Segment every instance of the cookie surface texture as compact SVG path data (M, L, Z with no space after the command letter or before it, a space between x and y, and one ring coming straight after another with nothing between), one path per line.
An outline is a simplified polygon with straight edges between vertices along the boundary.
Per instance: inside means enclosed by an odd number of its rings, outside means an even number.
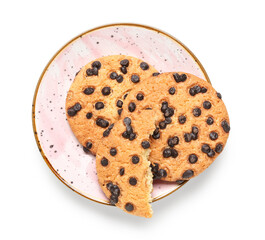
M151 196L153 176L151 171L150 164L148 160L148 156L150 152L150 136L155 128L155 116L152 110L143 110L130 118L124 117L114 124L114 125L107 136L103 138L98 147L96 158L97 175L98 177L99 183L105 194L110 199L110 203L120 208L126 212L131 214L148 218L152 216L151 201Z
M153 72L158 72L149 64L139 59L133 57L121 55L114 55L97 59L89 63L78 72L68 92L66 102L66 107L67 119L73 132L79 141L83 146L85 151L89 151L95 155L99 141L103 136L104 132L118 119L121 113L123 102L128 92L137 85L144 81L148 77L152 76Z
M146 109L151 109L157 117L155 130L150 138L151 152L148 160L152 163L152 170L155 178L168 181L180 181L187 180L198 175L208 167L222 151L226 143L230 129L229 117L221 96L209 83L193 75L185 73L164 73L147 79L132 90L124 102L122 116L133 117L139 111ZM130 106L134 106L133 111Z

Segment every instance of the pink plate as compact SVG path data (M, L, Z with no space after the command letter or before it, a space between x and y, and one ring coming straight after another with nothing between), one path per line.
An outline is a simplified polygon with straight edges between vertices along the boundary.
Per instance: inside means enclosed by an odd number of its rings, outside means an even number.
M59 179L74 191L91 200L101 203L108 204L108 200L103 193L98 183L95 165L95 157L85 153L72 132L66 120L65 109L65 101L67 92L78 70L87 63L102 56L122 54L139 58L145 60L161 72L180 71L191 73L205 80L209 81L207 74L198 60L191 51L180 42L171 36L159 30L145 26L133 24L112 24L93 29L80 35L69 42L55 54L44 70L37 85L33 102L33 128L38 146L43 157L50 168ZM159 181L154 183L154 189L152 193L153 201L160 199L180 188L184 183L180 185L173 183Z

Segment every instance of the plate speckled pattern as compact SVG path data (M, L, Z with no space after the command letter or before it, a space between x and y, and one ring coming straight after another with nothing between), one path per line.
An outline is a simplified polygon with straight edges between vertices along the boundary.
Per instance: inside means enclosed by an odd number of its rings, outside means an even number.
M50 168L59 179L74 191L91 200L101 203L108 204L108 200L102 191L98 183L94 156L84 153L83 149L73 134L66 119L65 107L65 103L67 92L74 79L76 72L89 62L100 57L120 54L127 55L142 59L152 65L161 72L181 71L193 74L205 80L209 81L207 74L198 60L191 51L180 42L162 31L145 26L132 24L114 24L100 27L86 32L73 39L55 54L44 70L37 85L33 102L33 127L36 140L41 153L46 162ZM160 199L175 191L182 186L171 182L155 181L152 195L153 201Z

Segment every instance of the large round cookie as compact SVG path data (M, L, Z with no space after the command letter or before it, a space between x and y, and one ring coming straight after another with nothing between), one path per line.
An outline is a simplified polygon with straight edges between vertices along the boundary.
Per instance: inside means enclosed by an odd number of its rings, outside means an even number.
M196 176L208 167L222 151L226 143L230 130L228 113L219 93L207 82L193 75L185 73L164 73L157 76L151 77L131 91L124 102L122 116L131 117L136 117L142 109L151 108L157 117L156 125L156 129L150 138L151 144L151 153L149 159L152 163L152 169L155 178L161 178L162 180L182 182Z
M97 59L94 61L89 63L78 72L67 94L66 104L67 118L72 130L79 141L84 146L84 150L95 154L97 149L98 143L101 138L108 127L119 118L123 102L128 92L146 78L152 76L156 71L152 66L139 59L133 57L121 55L114 55Z
M97 175L98 177L99 183L107 197L110 199L110 203L118 207L131 214L139 216L148 217L152 217L152 210L150 204L151 200L152 182L152 174L148 157L150 150L150 143L149 137L155 129L156 116L152 110L144 110L134 115L130 118L124 117L114 124L108 135L104 137L98 147L96 158Z

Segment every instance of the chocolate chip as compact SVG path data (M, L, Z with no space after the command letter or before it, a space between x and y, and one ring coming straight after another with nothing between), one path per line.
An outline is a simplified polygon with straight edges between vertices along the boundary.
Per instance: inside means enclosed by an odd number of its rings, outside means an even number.
M138 93L136 97L136 98L138 101L142 101L144 99L144 95L142 93Z
M143 70L148 70L149 69L149 65L145 62L141 62L140 64L140 68Z
M186 81L187 77L187 75L185 74L181 74L180 76L181 82L182 82Z
M110 203L111 205L115 205L118 201L118 197L113 195L111 195L110 198Z
M129 134L133 133L133 129L131 125L126 125L126 132Z
M98 74L98 68L94 67L92 69L92 74L97 76Z
M171 156L172 158L176 158L178 155L178 153L176 149L171 149Z
M108 158L107 160L104 156L101 161L101 165L103 166L107 166L108 164Z
M115 205L118 201L118 196L117 196L113 194L113 195L110 196L110 203L111 205Z
M162 102L161 110L164 114L165 112L166 111L168 107L168 103L166 102Z
M130 66L129 65L129 60L128 59L124 59L120 61L120 65L126 67Z
M110 94L111 92L111 88L109 87L104 87L101 92L102 92L103 95L106 96Z
M202 91L201 87L197 85L193 86L195 87L190 88L189 92L191 96L194 96Z
M121 168L119 172L120 176L123 176L125 172L124 168Z
M195 96L196 94L195 89L194 88L190 88L189 93L191 96Z
M90 153L89 149L87 149L84 145L83 147L83 151L86 153Z
M111 191L112 195L117 196L117 198L120 194L120 190L118 186L117 185L113 185L113 188L112 186Z
M103 132L103 137L105 137L109 136L110 132L112 129L114 125L115 124L111 124L108 128L108 129Z
M208 117L206 121L206 122L208 125L212 125L214 122L214 121L212 117Z
M213 149L209 149L211 150L207 153L208 157L212 157L211 158L215 156L215 153Z
M124 101L128 95L128 93L126 93L123 97Z
M159 176L162 178L167 176L167 174L166 170L162 169L161 168L158 172Z
M157 76L161 74L159 72L155 72L151 75L153 76Z
M130 185L135 186L137 183L137 179L133 177L130 177L129 181Z
M163 150L163 157L165 158L167 158L171 157L171 149L169 148L167 148Z
M91 112L88 112L86 115L86 117L87 119L91 119L93 115Z
M181 82L180 77L181 76L177 73L174 73L173 76L175 80L177 83Z
M91 149L93 145L91 142L87 142L86 144L86 148L89 149Z
M205 109L210 109L211 107L211 103L208 101L204 101L203 106Z
M193 109L193 114L195 117L199 117L201 115L201 111L200 108L197 108Z
M193 176L194 174L195 173L191 170L187 170L183 173L182 178L189 178Z
M112 186L114 186L112 182L109 182L109 184L108 182L106 186L109 191L114 187Z
M76 103L73 107L73 108L76 112L80 111L82 107L81 107L80 103Z
M134 208L133 204L129 203L126 203L125 208L128 212L130 212L134 210Z
M163 121L159 122L159 128L161 129L165 129L167 125L165 122L166 121Z
M202 86L201 91L202 93L206 93L207 92L207 88L203 87Z
M96 125L97 125L103 128L107 128L109 126L109 122L108 121L101 118L98 118L96 121Z
M119 75L116 79L117 82L119 83L123 82L123 76L121 75Z
M130 135L130 133L129 135L126 131L122 133L122 137L126 139L129 139Z
M122 108L123 104L123 101L119 100L118 100L116 104L117 107Z
M131 119L129 117L125 117L123 121L126 126L131 125Z
M127 74L127 68L124 66L123 65L120 69L120 70L123 74Z
M169 107L165 110L164 115L164 117L167 117L165 118L170 117L174 115L174 109Z
M118 109L117 113L118 111L118 115L121 115L121 113L123 109Z
M132 112L136 109L136 104L133 102L131 102L128 107L128 109L131 113Z
M92 64L93 69L94 68L97 68L99 70L101 67L101 63L98 61L94 61Z
M95 109L98 110L105 108L104 107L104 103L102 102L97 102L95 105Z
M181 184L185 182L185 180L176 180L176 183L180 185Z
M159 128L156 128L153 133L152 135L153 139L159 139L160 137Z
M209 134L209 136L211 140L215 140L218 139L218 133L217 133L213 131Z
M172 123L172 119L170 117L166 117L168 118L165 118L165 123L168 124Z
M219 143L220 144L217 144L215 148L215 152L218 153L222 152L223 148L223 145Z
M68 115L72 117L76 115L77 112L73 109L75 108L73 108L72 107L67 110Z
M152 172L156 174L157 172L158 174L159 166L157 163L154 163L154 165L150 164L151 170Z
M190 133L186 133L185 132L184 137L185 142L190 142L192 139L192 135Z
M196 85L192 88L194 88L196 94L200 93L202 90L200 86Z
M186 74L183 74L179 75L178 73L174 73L173 76L175 80L177 83L182 82L184 82L187 78Z
M201 151L205 153L209 153L211 149L209 145L207 144L203 144L201 148Z
M222 97L221 93L217 92L216 93L218 98L221 99L222 99Z
M179 138L177 136L173 136L175 137L169 138L167 142L169 146L173 148L175 145L179 144Z
M186 121L186 117L182 115L178 117L178 120L180 124L184 124Z
M189 157L189 162L192 164L196 163L198 159L198 157L194 154L190 154Z
M110 75L110 78L114 80L115 79L119 76L118 75L116 72L112 72Z
M141 144L141 146L145 149L146 149L150 148L150 144L149 141L143 141Z
M86 71L87 76L93 76L94 74L92 69L90 68L89 67Z
M229 123L225 120L223 121L222 121L221 125L224 131L227 133L230 131L230 127Z
M193 126L192 129L192 133L196 135L199 133L199 129L195 126Z
M130 142L131 141L135 139L136 138L136 134L135 133L131 133L129 137Z
M115 156L117 153L117 152L116 148L111 148L110 150L110 154L111 156Z
M132 163L134 164L138 164L140 160L138 156L134 155L132 158Z
M137 75L132 75L131 77L131 81L134 83L138 83L140 80L139 76Z
M83 94L90 95L93 93L94 93L94 88L88 87L90 88L86 88L83 92L85 93Z
M176 90L174 87L171 87L169 90L169 94L174 95Z
M197 134L191 133L190 132L191 139L194 140L198 139L198 138Z

